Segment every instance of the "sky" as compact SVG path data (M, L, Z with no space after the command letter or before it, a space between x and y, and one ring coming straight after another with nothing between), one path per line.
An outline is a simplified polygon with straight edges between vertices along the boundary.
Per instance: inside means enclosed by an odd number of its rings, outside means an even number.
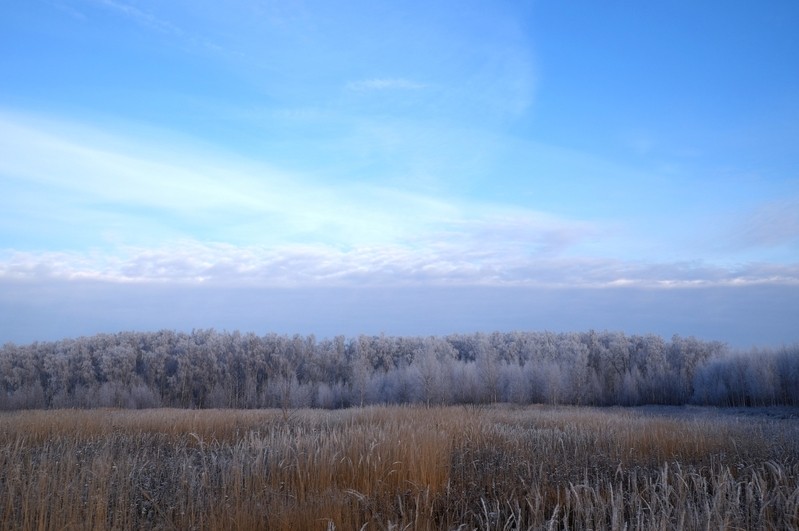
M417 335L502 330L581 331L591 329L695 336L745 348L799 342L799 4L791 0L708 2L554 1L490 1L138 0L30 0L0 4L0 342L28 342L114 331L205 328L280 333Z

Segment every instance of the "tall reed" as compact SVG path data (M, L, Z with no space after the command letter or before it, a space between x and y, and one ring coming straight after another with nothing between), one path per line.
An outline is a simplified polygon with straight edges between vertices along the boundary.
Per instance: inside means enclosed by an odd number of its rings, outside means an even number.
M641 529L704 528L799 529L799 419L744 417L698 408L647 411L616 409L493 406L489 407L372 407L339 411L121 410L15 412L0 415L0 529L578 529Z

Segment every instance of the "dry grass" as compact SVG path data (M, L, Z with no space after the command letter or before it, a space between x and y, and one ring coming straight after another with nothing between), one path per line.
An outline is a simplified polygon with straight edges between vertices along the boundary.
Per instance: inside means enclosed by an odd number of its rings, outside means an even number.
M152 410L37 411L0 414L0 529L633 529L799 529L799 421L700 414L650 415L639 410L497 406L432 408L380 407L335 411L302 411Z

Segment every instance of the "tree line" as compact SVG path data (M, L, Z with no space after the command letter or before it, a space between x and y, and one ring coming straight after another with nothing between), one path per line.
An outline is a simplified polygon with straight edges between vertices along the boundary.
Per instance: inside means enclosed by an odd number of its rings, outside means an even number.
M458 334L439 337L339 336L318 340L313 336L219 332L212 329L191 331L125 332L21 345L9 343L0 348L0 409L91 407L147 408L152 407L208 408L312 407L337 408L379 403L480 404L496 402L595 405L691 404L724 406L799 405L799 345L770 350L732 351L722 343L675 336L668 341L659 336L590 331L581 333L524 332Z

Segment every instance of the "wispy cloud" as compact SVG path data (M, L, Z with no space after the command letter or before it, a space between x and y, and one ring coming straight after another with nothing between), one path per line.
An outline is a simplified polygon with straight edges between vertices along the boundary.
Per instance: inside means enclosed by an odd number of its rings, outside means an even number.
M93 0L97 4L114 11L130 19L136 23L156 31L176 36L186 36L185 32L173 23L158 17L131 4L118 0Z
M494 255L550 256L578 244L600 229L591 224L521 208L436 196L385 185L352 183L321 183L310 178L222 154L214 154L195 149L161 151L152 146L69 123L37 120L11 113L0 113L0 173L15 186L9 188L8 206L15 209L0 216L0 228L27 223L29 233L39 230L38 238L50 238L57 249L78 234L82 236L113 230L111 245L163 245L164 241L222 241L245 247L280 249L275 256L298 256L292 246L299 243L344 251L324 258L346 271L357 269L355 262L386 263L386 253L400 253L406 270L435 268L439 258L427 259L425 253L451 254L456 262ZM121 276L143 254L123 251L118 259L126 263L124 267L108 266L116 272L110 276ZM72 255L69 275L83 270L83 259ZM273 260L259 253L258 267ZM198 255L214 255L207 248L197 248ZM105 239L94 239L93 246L109 244ZM150 270L137 277L159 276ZM203 273L191 272L188 277L203 277ZM51 220L50 226L40 227L44 219Z
M53 1L49 4L57 9L67 14L71 17L77 20L82 21L86 21L87 17L84 13L72 6L61 1Z
M194 50L200 50L214 55L221 54L228 54L223 47L213 40L197 32L190 31L166 18L158 15L152 11L139 8L131 3L120 0L87 0L93 4L123 17L132 23L148 30L168 37Z
M325 184L303 176L223 154L211 154L198 149L164 151L131 139L120 139L93 129L49 121L40 122L0 112L0 173L15 184L17 197L5 197L19 214L31 219L69 217L71 224L50 226L51 238L57 240L65 230L92 232L98 224L117 225L127 232L128 240L141 241L140 230L160 221L172 229L181 227L186 238L234 241L246 244L279 244L298 240L348 246L414 237L449 219L465 215L464 206L389 187L349 184ZM0 223L11 222L8 211Z
M350 82L346 86L347 89L353 91L374 91L397 90L418 90L428 88L429 85L410 80L403 78L372 78L368 79Z
M737 223L729 237L735 246L762 248L789 245L799 246L799 198L787 198L780 200L772 201L762 204L749 212Z
M577 220L566 219L544 213L506 206L496 205L484 205L476 210L476 215L455 220L446 227L444 231L435 234L436 239L443 241L460 241L484 252L491 253L511 249L523 255L540 257L555 255L590 238L601 237L603 230L598 224Z

